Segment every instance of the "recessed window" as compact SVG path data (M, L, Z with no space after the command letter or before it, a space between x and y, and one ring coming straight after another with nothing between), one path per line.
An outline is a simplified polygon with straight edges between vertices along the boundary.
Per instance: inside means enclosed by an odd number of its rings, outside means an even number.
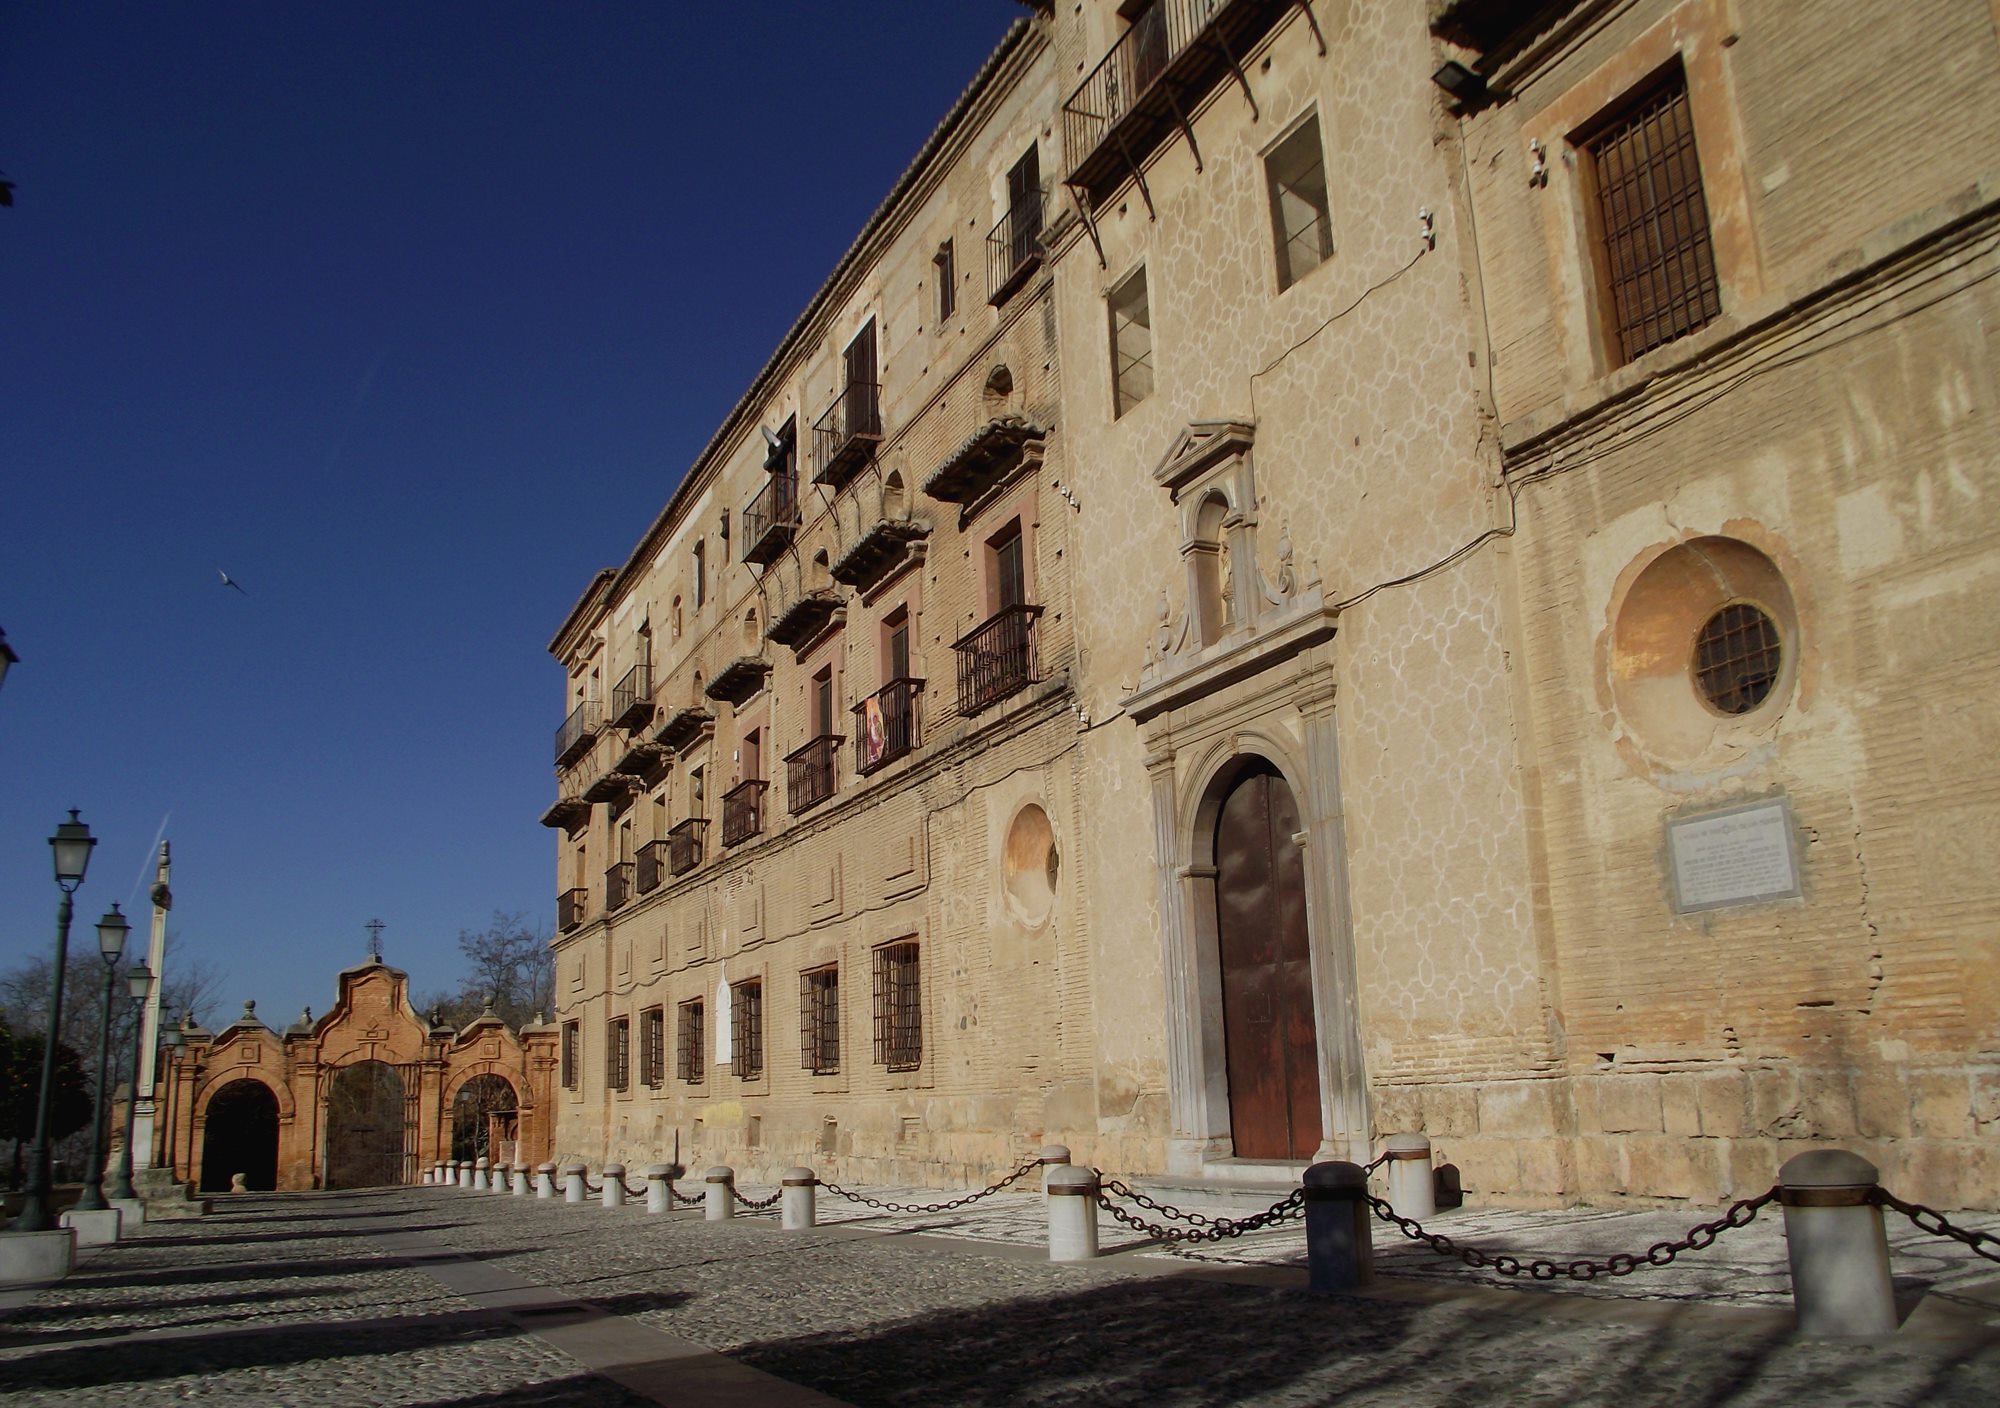
M1115 416L1121 416L1152 394L1154 382L1150 313L1146 272L1142 266L1111 291L1109 306Z
M694 606L698 609L705 603L706 593L705 543L698 539L692 547L693 594Z
M629 1087L630 1027L629 1018L620 1017L609 1022L606 1058L606 1084L609 1089L622 1091Z
M874 1040L876 1061L893 1071L916 1069L922 1061L922 1035L919 943L906 939L874 950Z
M761 1077L764 1071L762 980L747 980L731 986L733 1055L732 1071L739 1079L750 1080Z
M677 1072L679 1080L687 1084L701 1084L705 1078L705 1019L704 1004L700 999L681 1003L678 1010L677 1055Z
M1694 674L1696 687L1704 701L1721 713L1733 715L1748 713L1768 697L1778 680L1782 661L1779 631L1772 619L1755 605L1737 601L1717 612L1703 625L1695 644Z
M1328 190L1317 119L1312 116L1274 147L1265 161L1277 253L1279 288L1287 288L1332 256L1333 248Z
M662 1007L652 1007L641 1013L641 1082L648 1087L657 1088L664 1083L664 1015Z
M1608 331L1621 363L1698 329L1721 314L1719 288L1684 71L1677 60L1661 77L1576 145L1587 155L1594 192L1593 219L1597 234Z
M940 327L951 318L955 310L955 255L952 241L948 239L941 243L933 257L933 272L937 291L936 308L936 318Z
M837 966L830 965L802 973L800 999L802 1062L804 1068L816 1074L838 1072L840 1056L839 974Z
M566 1089L576 1089L578 1085L579 1025L574 1021L563 1022L561 1030L560 1063L560 1078L562 1087Z

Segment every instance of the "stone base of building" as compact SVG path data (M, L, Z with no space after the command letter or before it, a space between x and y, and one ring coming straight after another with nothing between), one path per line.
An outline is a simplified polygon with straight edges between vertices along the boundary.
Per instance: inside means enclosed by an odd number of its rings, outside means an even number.
M49 1232L0 1232L0 1286L20 1286L60 1280L73 1270L76 1241L75 1234L66 1228Z

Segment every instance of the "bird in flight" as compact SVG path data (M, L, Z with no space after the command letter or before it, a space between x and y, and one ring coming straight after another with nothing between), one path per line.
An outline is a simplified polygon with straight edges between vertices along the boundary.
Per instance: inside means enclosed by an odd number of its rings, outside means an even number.
M222 584L227 588L232 588L244 595L248 595L244 588L224 571L218 567L218 571Z

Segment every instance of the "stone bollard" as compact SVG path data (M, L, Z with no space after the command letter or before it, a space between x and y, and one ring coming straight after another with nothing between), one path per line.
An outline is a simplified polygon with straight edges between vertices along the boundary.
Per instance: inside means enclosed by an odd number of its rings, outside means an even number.
M1341 1161L1315 1163L1306 1170L1303 1180L1310 1289L1316 1291L1354 1291L1372 1282L1372 1233L1367 1195L1367 1173L1357 1164Z
M489 1172L490 1162L489 1158L483 1156L475 1161L472 1188L476 1191L487 1191L490 1186Z
M458 1161L456 1186L461 1188L468 1189L472 1186L473 1166L471 1160Z
M1398 1134L1390 1137L1386 1142L1388 1203L1399 1216L1419 1221L1432 1217L1436 1211L1432 1148L1429 1139L1421 1134Z
M617 1208L625 1205L626 1193L623 1184L625 1169L622 1164L610 1163L605 1165L602 1171L602 1190L601 1197L602 1205L607 1208Z
M552 1199L556 1196L555 1177L557 1166L554 1162L543 1162L536 1167L536 1199Z
M781 1179L781 1230L806 1230L816 1226L816 1195L817 1179L812 1170L804 1167L793 1167L785 1172Z
M672 1174L670 1166L662 1164L649 1167L645 1176L647 1181L646 1210L649 1214L665 1213L671 1211L673 1205L669 1186Z
M1049 1261L1064 1262L1094 1259L1098 1254L1097 1200L1100 1182L1094 1170L1066 1164L1051 1169L1046 1185Z
M717 1166L707 1169L705 1176L705 1220L721 1220L733 1217L735 1213L735 1197L733 1183L733 1169L727 1166Z
M1798 1154L1781 1167L1778 1178L1799 1334L1822 1336L1862 1336L1892 1333L1899 1327L1881 1207L1867 1200L1880 1179L1877 1167L1858 1155L1835 1148Z
M429 1186L433 1183L434 1171L430 1169L425 1169L421 1178L421 1182L423 1186Z
M1047 1203L1049 1180L1056 1169L1070 1165L1071 1159L1071 1151L1066 1145L1050 1144L1041 1148L1040 1157L1043 1165L1042 1184L1045 1208Z
M579 1163L565 1164L562 1170L562 1177L565 1203L580 1204L586 1200L586 1165Z
M509 1168L503 1161L495 1161L491 1167L489 1178L489 1191L503 1194L509 1192Z
M514 1196L526 1196L530 1190L530 1171L527 1165L517 1162L513 1167L513 1182L511 1191Z

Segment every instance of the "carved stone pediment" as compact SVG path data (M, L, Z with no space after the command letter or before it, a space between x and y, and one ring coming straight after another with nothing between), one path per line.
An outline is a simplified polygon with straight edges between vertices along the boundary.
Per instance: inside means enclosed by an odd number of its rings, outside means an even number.
M1177 437L1153 472L1154 482L1169 490L1177 503L1182 490L1226 460L1247 454L1254 440L1254 421L1233 418L1229 419L1193 422Z

